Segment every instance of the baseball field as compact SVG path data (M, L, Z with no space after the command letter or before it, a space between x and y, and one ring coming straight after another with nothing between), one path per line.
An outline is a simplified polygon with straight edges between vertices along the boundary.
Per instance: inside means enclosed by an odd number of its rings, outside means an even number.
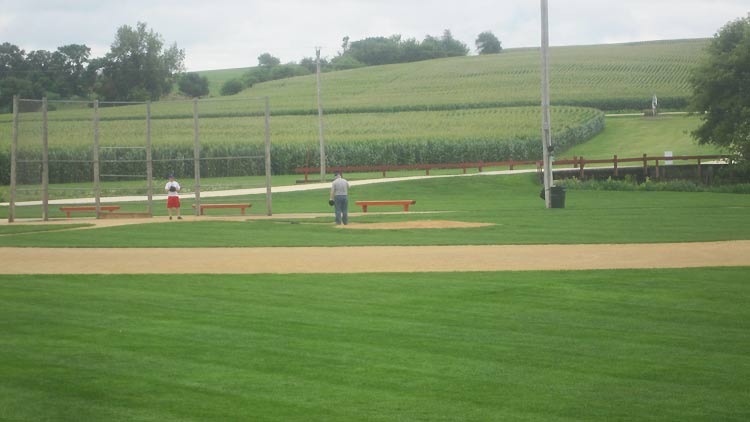
M380 173L344 175L351 180L349 226L335 226L326 183L314 189L273 193L273 216L266 216L265 195L205 196L201 203L253 204L244 217L235 209L209 209L206 216L194 216L190 194L183 194L182 220L169 220L161 198L150 219L66 218L58 203L50 207L50 221L42 223L40 205L18 206L13 224L7 224L8 208L0 206L0 421L431 421L748 421L750 412L750 194L698 191L705 186L685 183L680 191L667 191L654 180L628 191L568 189L565 208L545 210L537 174L490 174L437 169L430 177L365 184ZM499 55L452 58L323 74L330 165L447 163L537 158L540 152L538 50L514 49ZM562 47L552 49L553 128L559 158L596 158L725 153L713 146L696 145L688 134L700 124L698 116L641 116L657 93L662 111L683 109L690 95L689 74L701 59L707 39ZM201 103L203 153L214 157L258 155L264 127L261 96L271 97L275 189L292 186L302 177L293 168L315 166L318 143L313 76L260 83L228 100ZM87 105L60 104L50 113L55 179L48 194L55 200L94 196L89 166L91 113ZM193 158L194 110L188 101L154 104L154 146L164 151ZM102 144L114 151L144 144L143 105L102 109ZM18 201L37 201L42 195L36 160L42 128L39 112L22 114L20 151L29 153ZM265 186L257 171L226 171L255 164L225 159L203 172L203 192ZM144 195L143 181L114 177L102 184L102 196ZM0 117L0 179L9 181L11 115ZM355 200L415 200L409 211L385 207L362 212ZM146 174L136 152L116 156L118 175ZM145 212L145 202L121 202L119 213ZM213 92L232 73L210 71ZM601 110L639 112L638 116L606 118ZM190 172L177 172L186 191L191 190ZM9 200L9 184L2 182L0 202Z
M565 209L544 210L535 175L480 175L353 186L350 199L416 199L408 214L391 209L363 214L352 205L350 226L333 226L326 190L274 194L274 218L228 213L169 221L163 214L148 221L82 219L0 225L0 333L0 420L153 421L218 420L290 421L637 420L747 420L750 415L750 302L750 219L750 195L697 192L650 192L568 191ZM262 201L250 196L223 201Z

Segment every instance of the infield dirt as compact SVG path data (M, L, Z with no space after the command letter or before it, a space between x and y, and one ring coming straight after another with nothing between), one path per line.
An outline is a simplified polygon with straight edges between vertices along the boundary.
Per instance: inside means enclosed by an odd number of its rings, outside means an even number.
M0 274L94 274L201 273L217 274L413 272L537 270L568 270L646 268L673 268L727 266L750 266L750 240L714 242L629 244L436 246L305 247L227 248L20 248L6 247L0 248L3 263L0 267ZM243 216L187 217L183 220L170 222L166 217L142 219L75 219L75 223L91 223L89 227L66 229L77 230L119 225L153 223L188 224L193 221L219 220L238 221L272 218L315 218L331 214L288 214L272 216ZM347 230L368 229L444 229L481 226L486 224L444 220L419 220L387 223L355 223L338 228ZM57 224L73 220L31 223L36 224Z

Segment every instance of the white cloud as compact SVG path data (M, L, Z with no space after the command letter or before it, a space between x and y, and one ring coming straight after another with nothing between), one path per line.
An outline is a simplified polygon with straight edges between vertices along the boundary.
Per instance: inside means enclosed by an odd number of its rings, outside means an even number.
M314 55L314 46L323 46L323 55L331 57L340 50L342 38L348 35L353 41L367 37L400 34L405 38L423 39L425 35L441 35L444 29L450 29L455 37L474 49L474 40L480 32L490 30L496 34L505 48L540 45L539 1L467 0L463 2L428 0L249 0L242 1L150 0L109 1L95 0L0 0L0 41L13 43L26 50L42 49L53 50L62 45L74 43L89 45L97 58L108 51L117 27L144 22L162 35L167 44L175 43L186 51L186 64L189 70L243 67L256 65L259 54L269 52L287 62ZM608 1L603 0L549 0L550 22L550 41L552 45L590 44L658 39L711 37L725 22L748 15L747 0L720 0L708 2L704 0L661 1L651 0Z

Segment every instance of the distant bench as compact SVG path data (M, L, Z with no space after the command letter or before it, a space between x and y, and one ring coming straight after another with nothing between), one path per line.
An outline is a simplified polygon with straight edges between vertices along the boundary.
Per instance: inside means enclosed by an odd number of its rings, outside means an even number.
M368 209L368 206L403 206L403 209L406 213L408 210L410 205L414 205L416 202L416 200L382 200L378 201L356 201L355 204L362 207L363 212L366 213Z
M79 206L77 207L60 207L59 210L65 212L67 218L71 218L71 212L87 212L96 211L96 206ZM107 211L111 212L120 209L120 206L99 206L100 210Z
M223 208L236 208L240 209L241 214L245 216L245 210L253 205L251 204L200 204L200 215L204 215L204 210L208 208L216 208L214 209ZM195 203L191 207L196 208Z

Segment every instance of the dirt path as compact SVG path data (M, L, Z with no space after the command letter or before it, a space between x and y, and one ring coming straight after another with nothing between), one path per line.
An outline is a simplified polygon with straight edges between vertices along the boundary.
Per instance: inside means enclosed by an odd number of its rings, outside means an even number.
M536 270L610 269L629 268L667 268L721 266L750 266L750 240L736 241L692 243L580 245L522 245L387 247L231 248L139 248L117 249L31 248L0 248L3 263L0 267L0 274L107 274L186 273L239 274L264 273L335 273Z

